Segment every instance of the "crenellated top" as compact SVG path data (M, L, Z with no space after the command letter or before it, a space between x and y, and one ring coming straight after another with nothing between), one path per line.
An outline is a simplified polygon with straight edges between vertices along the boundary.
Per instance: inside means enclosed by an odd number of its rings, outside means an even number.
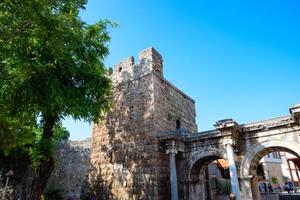
M163 60L161 55L152 47L150 47L140 52L139 57L139 61L138 66L139 64L140 68L144 68L150 70L158 72L162 77L163 75Z
M162 77L163 77L163 60L161 55L152 47L151 47L144 50L139 53L139 59L137 63L135 63L135 60L133 56L131 56L115 65L115 68L113 73L112 76L113 81L116 85L127 81L139 78L152 72L154 72Z

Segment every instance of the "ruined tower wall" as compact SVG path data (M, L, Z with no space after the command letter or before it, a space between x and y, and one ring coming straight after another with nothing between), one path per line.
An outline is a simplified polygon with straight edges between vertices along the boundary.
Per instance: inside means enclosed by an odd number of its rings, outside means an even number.
M93 137L91 159L93 166L93 170L91 174L91 179L102 189L101 198L116 199L169 199L168 179L169 181L168 159L164 153L160 153L159 144L157 136L164 131L176 129L176 120L180 120L182 127L187 129L191 132L196 132L195 117L195 107L193 101L173 86L163 78L162 59L158 52L154 48L149 48L140 53L138 61L136 65L132 56L116 65L112 77L115 86L114 91L114 105L112 111L108 113L104 121L99 124L95 124L93 128Z
M155 110L154 114L155 128L155 134L160 134L167 131L174 131L178 128L182 128L185 129L191 133L197 132L197 127L195 121L196 114L195 109L195 103L192 99L187 96L166 80L162 78L157 75L154 75L154 98ZM158 186L158 192L160 199L170 199L170 188L166 188L170 185L169 180L169 158L167 154L163 151L157 151L157 158L158 162L157 167ZM176 123L180 123L180 127L176 127L179 125Z
M153 101L153 94L147 91L151 86L151 76L147 75L140 79L131 81L115 87L114 98L114 105L113 109L102 123L94 126L93 143L93 147L91 159L96 169L100 183L95 183L102 185L102 190L106 191L102 198L105 199L137 199L143 194L145 200L146 198L144 195L150 190L154 191L155 187L151 176L154 172L153 164L154 162L152 154L153 149L152 146L154 138L151 134L154 128L153 121L153 115L150 109Z
M182 92L166 80L156 75L154 78L154 89L155 111L154 115L156 123L155 122L156 127L156 131L161 132L168 130L173 131L179 128L185 128L188 132L193 133L197 132L197 126L195 121L196 113L195 108L195 104L194 100L189 97ZM176 127L178 122L180 127Z

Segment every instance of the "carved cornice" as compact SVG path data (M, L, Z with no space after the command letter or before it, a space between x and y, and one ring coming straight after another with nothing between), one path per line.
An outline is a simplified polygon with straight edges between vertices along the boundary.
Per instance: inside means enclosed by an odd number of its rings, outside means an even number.
M291 108L290 108L289 112L290 111L292 118L297 125L300 125L300 103L296 104Z
M288 126L292 124L294 122L291 117L292 116L285 116L277 118L261 121L256 122L242 125L241 126L243 132L252 132L265 131L276 128L284 126Z
M215 125L216 129L208 131L195 133L189 133L186 129L181 129L174 131L168 131L163 133L158 136L158 138L165 147L170 146L171 142L175 141L178 151L188 151L196 146L219 145L222 144L224 145L224 141L230 139L235 152L240 150L239 143L243 140L248 139L253 137L251 136L261 137L265 137L262 135L254 135L258 132L262 132L275 129L285 127L290 130L284 129L284 131L294 131L299 129L300 123L300 104L295 104L290 110L291 115L271 119L240 125L235 121L231 119L226 119L218 121ZM277 134L281 134L283 130L281 129L281 133L275 133Z
M216 122L214 126L216 127L216 129L222 132L228 131L228 130L233 133L237 133L241 132L241 129L238 123L232 119L223 119L225 120L220 120Z

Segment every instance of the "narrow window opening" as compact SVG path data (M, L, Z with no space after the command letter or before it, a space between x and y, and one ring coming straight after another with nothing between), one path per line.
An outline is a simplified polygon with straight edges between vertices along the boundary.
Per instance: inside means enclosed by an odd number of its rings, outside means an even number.
M121 72L122 71L122 67L119 67L118 71Z
M176 129L180 129L181 127L181 125L180 120L176 120Z

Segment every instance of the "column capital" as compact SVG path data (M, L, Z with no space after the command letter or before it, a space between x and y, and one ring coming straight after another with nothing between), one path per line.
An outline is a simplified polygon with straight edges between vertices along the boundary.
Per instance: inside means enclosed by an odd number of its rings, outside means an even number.
M229 138L227 139L223 139L223 143L226 147L229 146L233 147L234 144L235 146L234 141L234 140Z
M171 154L176 155L179 151L182 152L183 152L184 148L183 146L182 148L183 145L180 141L172 140L168 141L167 140L166 147L166 154L170 154L171 156Z
M166 150L166 154L173 155L175 155L179 152L174 148L170 149L168 149Z
M292 105L294 106L289 109L289 110L292 117L296 124L300 125L300 103L294 105Z

